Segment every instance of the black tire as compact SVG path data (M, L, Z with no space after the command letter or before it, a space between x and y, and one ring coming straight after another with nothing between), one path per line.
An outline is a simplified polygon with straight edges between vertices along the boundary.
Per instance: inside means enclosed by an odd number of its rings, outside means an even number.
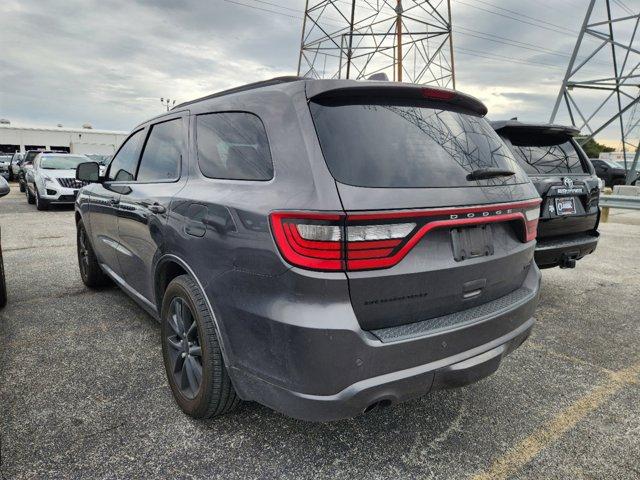
M28 204L35 204L35 197L30 191L28 187L24 187L26 188L26 195Z
M87 234L82 221L79 221L77 225L77 244L78 264L82 280L85 285L90 288L97 288L108 285L112 282L107 275L102 271L94 252L88 235Z
M50 204L48 200L44 200L40 198L39 192L36 186L34 184L34 189L36 193L35 198L35 202L37 210L42 211L48 210L50 206Z
M1 248L0 244L0 310L6 306L7 300L6 284L4 272L4 268Z
M199 419L223 415L235 409L240 403L225 366L214 322L205 301L204 295L194 280L189 275L181 275L170 282L163 297L161 318L162 350L168 381L176 402L186 414ZM183 312L186 306L190 317L182 321L175 315L178 303ZM198 365L201 379L197 382ZM179 332L181 326L187 333ZM197 387L192 386L192 378Z

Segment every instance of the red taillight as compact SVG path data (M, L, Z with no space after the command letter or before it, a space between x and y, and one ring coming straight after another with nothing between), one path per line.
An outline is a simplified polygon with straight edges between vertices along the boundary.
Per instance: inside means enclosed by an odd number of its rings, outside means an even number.
M338 271L344 269L342 247L342 230L343 215L337 214L293 213L272 213L270 217L274 237L281 253L288 262L294 265L313 270Z
M456 92L448 90L429 88L421 88L422 96L425 98L436 100L441 100L445 101L453 99L456 96Z
M478 224L516 221L524 227L523 241L528 242L536 238L540 199L519 203L418 211L407 211L358 214L295 213L277 212L271 214L271 224L276 243L285 260L293 265L314 270L334 271L345 270L349 271L388 268L399 263L416 244L431 230Z
M540 208L538 203L532 208L527 209L524 211L525 221L525 230L526 228L525 237L527 242L536 239L537 234L537 230L540 214Z
M346 246L347 270L356 270L385 268L395 263L393 259L400 246L409 238L418 225L414 222L407 222L403 220L387 223L387 221L372 223L368 222L364 224L352 221L350 216L346 227Z

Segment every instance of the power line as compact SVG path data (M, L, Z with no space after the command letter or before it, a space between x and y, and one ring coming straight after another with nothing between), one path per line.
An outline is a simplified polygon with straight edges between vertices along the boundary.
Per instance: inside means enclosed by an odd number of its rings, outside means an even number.
M454 50L459 50L463 52L470 52L477 55L483 58L487 58L496 59L502 61L507 60L518 63L531 65L536 66L541 66L549 68L557 69L561 69L565 68L560 66L539 62L519 59L507 56L500 55L496 54L489 54L475 50L468 49L460 47L454 47Z
M498 16L510 19L529 25L542 29L550 31L572 37L576 37L574 34L570 33L566 30L560 30L542 25L539 25L529 21L525 20L509 15L494 11L458 0L457 3Z
M300 13L300 10L275 3L264 0L254 0L252 1L272 6L279 8L297 13Z
M484 32L458 26L453 32L459 35L463 35L481 39L505 45L524 49L532 51L546 53L552 55L570 58L570 54L555 50L549 49L540 45L521 41ZM597 61L592 62L596 63L609 65L609 62ZM467 32L459 31L461 30L465 30Z
M470 56L470 57L481 58L498 61L504 63L504 59L480 53L472 53L458 47L454 47L455 54ZM528 62L515 59L510 59L514 63L525 65L529 65L537 67L547 68L558 69L559 67L546 66L537 64L532 64Z
M504 37L486 32L479 31L463 27L457 26L455 33L482 39L502 44L534 51L542 51L554 55L570 58L571 54L549 49L541 45L525 42L508 37ZM374 11L370 6L359 3L362 8ZM502 9L522 16L528 17L528 15L520 14L512 10ZM556 27L557 25L541 20L530 17L535 20L547 23ZM414 15L412 16L418 21L424 21L421 17ZM346 0L340 0L341 3L350 4L350 2ZM458 30L464 30L472 33L465 33ZM593 63L599 63L604 64L605 62L597 61ZM541 28L546 28L535 24L534 26ZM480 37L476 35L482 35L485 37ZM496 12L488 12L492 14ZM485 3L480 0L475 0ZM487 37L494 37L492 38L485 38ZM519 21L519 19L513 19Z
M282 12L252 5L245 4L234 0L222 0L222 1L233 4L245 7L270 13L288 17L300 20L304 18L292 15Z
M620 0L613 0L613 1L629 14L633 15L634 13L635 12L628 7Z
M504 11L541 23L557 28L561 29L562 31L574 33L576 35L580 32L572 30L567 30L565 26L560 25L549 22L545 20L534 17L512 10L497 6L483 0L475 0L476 2L498 10Z
M556 69L562 69L563 67L553 65L545 63L510 57L473 50L460 47L454 47L454 50L458 51L462 54L479 58L483 58L502 61L506 60L525 65L539 66ZM529 46L527 47L522 46L519 48L525 48L531 50L537 49L540 50L547 50L547 53L563 56L571 56L559 52L550 50L535 44L529 44L512 39L470 29L463 27L456 27L462 29L482 35L493 36L502 40L493 40L489 38L482 38L482 39L516 47L520 47L518 45L507 43L504 40L516 43L520 43ZM253 9L302 20L302 17L291 15L287 13L260 7L239 2L235 0L222 0L226 2ZM277 6L276 4L262 0L255 0L261 3ZM281 6L281 7L291 11L298 11L292 8ZM464 32L457 32L457 33L470 36L475 36Z

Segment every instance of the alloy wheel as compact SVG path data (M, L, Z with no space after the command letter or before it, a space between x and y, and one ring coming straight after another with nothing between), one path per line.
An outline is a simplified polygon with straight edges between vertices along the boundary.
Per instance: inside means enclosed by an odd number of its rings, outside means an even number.
M166 320L169 325L165 339L167 343L169 356L171 364L171 371L175 384L186 398L191 399L195 398L199 392L202 381L202 353L198 333L197 323L187 303L181 297L175 297L170 304L169 316Z

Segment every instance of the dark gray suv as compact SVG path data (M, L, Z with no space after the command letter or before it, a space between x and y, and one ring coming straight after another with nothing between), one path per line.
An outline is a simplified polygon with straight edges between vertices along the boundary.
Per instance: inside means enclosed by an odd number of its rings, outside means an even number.
M327 420L351 417L371 409L414 398L436 389L467 384L494 372L502 359L529 336L538 299L540 273L533 260L540 198L510 152L484 118L486 106L470 96L451 91L397 83L306 79L286 77L244 86L186 103L135 128L116 154L103 178L96 163L80 164L77 179L93 182L79 192L76 204L79 264L83 281L92 288L112 279L161 323L163 354L169 383L179 407L196 418L228 413L241 399L256 401L288 415L307 420Z

